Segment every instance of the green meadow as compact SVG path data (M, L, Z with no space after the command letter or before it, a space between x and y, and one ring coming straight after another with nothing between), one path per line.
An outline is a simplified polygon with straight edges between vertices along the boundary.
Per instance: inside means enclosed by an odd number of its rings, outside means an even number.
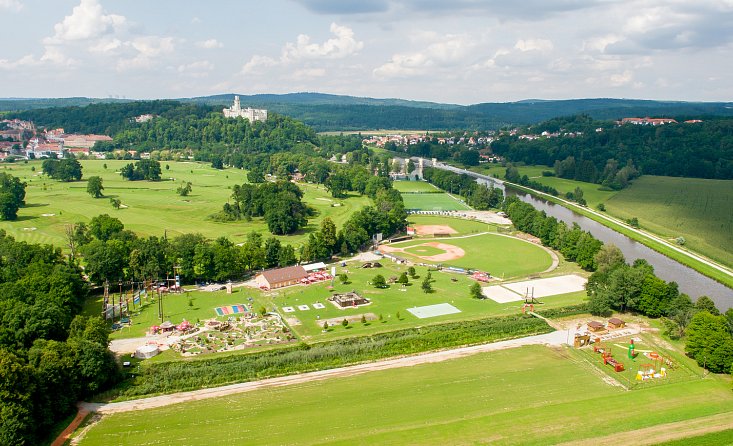
M65 246L65 225L80 222L87 222L94 216L105 213L121 220L126 227L142 236L152 235L173 237L185 233L198 232L209 238L227 236L234 242L241 242L253 229L268 234L266 225L262 219L223 223L212 221L207 217L219 211L230 198L232 185L247 183L246 171L237 169L216 170L206 163L161 161L163 180L158 182L137 181L133 182L123 180L119 174L119 168L133 161L99 160L82 161L83 181L66 183L52 180L41 174L41 162L3 164L2 171L19 177L27 183L26 194L27 207L20 209L17 221L0 222L0 227L18 240ZM298 184L304 191L304 201L316 210L316 216L310 218L308 226L293 235L281 237L282 242L297 245L306 240L310 232L317 230L323 218L329 216L339 228L354 211L370 203L369 198L354 195L342 200L333 199L323 186L308 184ZM86 177L102 176L105 198L95 199L86 193ZM184 181L192 183L192 193L186 197L179 196L175 189ZM121 200L123 208L114 210L109 201L109 197Z
M402 193L402 197L404 202L405 208L409 210L437 211L472 210L463 200L457 199L446 193Z
M733 181L652 176L642 176L634 181L630 187L619 192L605 204L609 214L624 219L637 217L641 227L671 240L681 236L687 241L684 246L701 253L728 266L733 266Z
M273 387L220 398L203 400L154 409L106 415L84 432L80 445L191 444L334 444L457 444L542 445L589 439L628 432L633 438L633 431L660 424L731 412L733 404L729 383L713 377L628 391L605 382L592 367L568 354L568 350L531 346L480 354L443 362L366 373L359 375L282 387Z
M400 192L405 193L425 192L428 193L441 193L442 190L425 181L393 181L393 188Z

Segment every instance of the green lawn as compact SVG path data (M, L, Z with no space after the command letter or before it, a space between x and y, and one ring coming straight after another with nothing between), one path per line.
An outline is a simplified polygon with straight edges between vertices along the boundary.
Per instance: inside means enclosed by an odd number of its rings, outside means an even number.
M402 193L402 197L406 209L432 211L472 210L469 206L446 193Z
M405 248L405 251L411 254L418 256L430 256L442 254L446 252L445 250L437 248L430 246L422 245L407 248Z
M375 372L343 378L291 386L270 388L226 397L106 416L85 433L81 445L132 444L179 445L184 438L186 444L448 444L509 444L542 445L636 430L653 425L732 411L733 397L728 385L715 378L654 387L647 390L630 392L608 385L595 373L563 351L538 346L489 353L438 363Z
M408 222L412 225L447 225L457 231L457 235L466 235L484 232L497 232L497 225L489 224L473 220L462 219L456 217L436 216L417 214L412 214L408 216Z
M82 162L84 178L97 175L103 178L105 196L119 198L127 208L116 210L110 205L108 198L93 199L86 192L86 181L67 183L52 180L40 174L41 161L3 165L3 171L19 177L27 183L26 207L20 210L18 221L0 223L0 227L17 239L34 243L47 243L65 247L65 224L88 221L94 216L105 213L120 219L127 228L141 235L174 236L184 233L199 232L210 238L226 236L236 242L242 241L251 230L268 233L266 225L262 219L244 222L217 223L206 218L220 210L230 197L232 185L246 183L246 171L237 169L215 170L207 164L190 162L161 162L164 181L156 182L138 181L134 182L124 181L118 173L119 169L131 161L91 160ZM304 201L317 210L317 216L310 219L308 226L294 235L280 238L285 242L296 245L306 240L309 233L318 228L323 218L329 215L339 228L356 210L371 202L367 197L353 196L343 200L334 200L322 186L298 184L304 191ZM189 197L181 197L175 191L181 181L191 181L193 190ZM342 206L332 207L337 201Z
M418 239L389 245L398 248L406 248L434 241L459 247L464 250L465 255L458 259L441 262L431 262L420 259L413 250L406 252L397 252L396 255L407 258L416 262L439 263L450 266L487 271L496 277L508 279L540 272L551 266L552 259L549 253L543 248L532 243L515 238L494 234L485 234L480 236L460 238L426 239ZM422 255L433 255L427 253Z
M658 446L708 446L712 445L721 446L733 446L733 429L729 429L723 431L707 434L700 436L692 437L674 441L659 443Z
M403 193L419 192L438 193L442 191L440 189L425 181L393 181L393 188Z
M718 180L649 176L641 176L630 187L619 192L605 204L610 215L623 219L638 217L641 227L671 240L681 236L687 240L684 246L701 253L726 265L733 267L733 180Z

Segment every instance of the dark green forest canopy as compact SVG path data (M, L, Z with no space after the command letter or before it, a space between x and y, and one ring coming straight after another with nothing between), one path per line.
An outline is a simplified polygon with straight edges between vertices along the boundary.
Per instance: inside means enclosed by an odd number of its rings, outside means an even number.
M564 136L531 140L521 139L517 136L503 137L491 144L493 152L513 162L522 162L528 164L553 166L555 162L573 157L576 165L580 166L585 161L591 161L600 177L609 159L615 159L622 167L630 160L642 174L704 178L733 179L733 119L713 119L697 123L683 123L652 126L627 124L621 126L575 117L564 120L555 120L532 127L527 132L537 134L546 131L582 132L582 135ZM587 182L587 178L576 178Z

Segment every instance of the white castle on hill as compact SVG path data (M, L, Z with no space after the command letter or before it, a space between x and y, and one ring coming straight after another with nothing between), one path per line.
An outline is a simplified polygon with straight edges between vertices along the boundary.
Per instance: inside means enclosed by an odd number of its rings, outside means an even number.
M264 109L257 109L249 108L242 109L239 96L235 96L233 106L229 108L224 108L223 111L224 116L230 118L242 117L250 122L261 121L266 121L268 112Z

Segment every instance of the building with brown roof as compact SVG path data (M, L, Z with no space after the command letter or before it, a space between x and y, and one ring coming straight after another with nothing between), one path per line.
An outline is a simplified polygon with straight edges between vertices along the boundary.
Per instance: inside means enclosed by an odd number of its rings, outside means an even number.
M301 279L305 278L309 275L302 266L297 265L288 267L268 270L262 272L255 277L255 281L260 288L274 289L297 284L300 283Z
M618 318L612 318L608 320L608 327L611 329L617 329L624 328L625 326L625 321L622 320Z
M596 321L591 321L587 323L587 325L589 330L595 332L601 331L605 329L605 325L600 322Z

